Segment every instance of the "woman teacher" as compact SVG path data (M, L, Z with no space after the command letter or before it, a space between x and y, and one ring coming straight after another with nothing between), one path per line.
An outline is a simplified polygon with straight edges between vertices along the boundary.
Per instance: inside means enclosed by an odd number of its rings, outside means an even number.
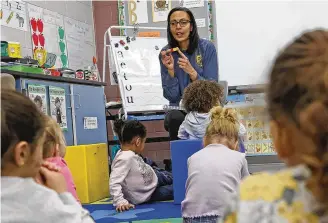
M217 53L214 45L209 41L204 39L200 39L198 34L196 21L192 13L189 9L181 7L173 8L168 15L167 35L168 41L168 45L163 48L160 55L161 73L163 92L164 97L169 101L171 106L179 106L180 101L184 90L190 83L196 80L211 80L218 81L218 68ZM186 115L183 111L173 110L168 112L165 118L164 125L170 136L170 140L176 140L177 138L179 127L183 121ZM172 49L176 50L178 51L172 51Z

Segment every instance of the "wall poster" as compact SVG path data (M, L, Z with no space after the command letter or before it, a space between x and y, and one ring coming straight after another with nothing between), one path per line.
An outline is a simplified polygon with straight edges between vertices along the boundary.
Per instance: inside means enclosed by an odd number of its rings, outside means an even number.
M143 23L148 23L148 10L147 5L148 1L142 0L143 1L137 0L129 0L128 2L128 6L129 24L131 25Z
M29 21L31 29L31 35L33 50L34 59L38 60L39 64L47 68L55 67L56 68L64 68L68 67L68 62L66 42L65 36L64 21L64 17L58 13L48 10L29 4L28 7L28 13Z
M51 116L60 126L62 130L67 130L67 125L66 106L66 100L65 89L58 87L49 86L49 90L50 106Z
M26 20L26 3L20 0L14 0L16 1L10 0L1 1L0 17L1 25L2 26L6 26L12 28L18 29L23 31L27 31L27 26L28 22Z
M28 85L28 95L31 100L36 104L40 111L44 113L44 114L48 114L48 107L46 91L46 86L42 85L34 85L30 84L32 85Z
M157 22L166 21L167 19L168 14L171 9L171 0L152 0L152 12L153 22Z

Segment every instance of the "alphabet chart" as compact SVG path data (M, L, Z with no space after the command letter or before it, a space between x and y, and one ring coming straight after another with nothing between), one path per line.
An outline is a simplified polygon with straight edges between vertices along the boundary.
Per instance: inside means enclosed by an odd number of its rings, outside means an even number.
M236 95L232 95L228 96L228 105L225 107L230 107L236 109L240 117L241 123L246 127L247 133L245 140L245 147L247 155L270 155L275 153L273 146L272 137L269 130L267 111L266 113L265 95L262 92L261 94L252 94Z
M124 109L128 112L153 111L162 111L164 106L169 104L167 100L163 97L163 92L162 88L159 58L160 51L167 43L166 38L133 37L113 36L111 39L111 47L117 70L117 75Z
M1 26L5 26L17 29L24 31L27 31L28 23L28 21L26 21L26 3L20 0L12 1L14 0L3 0L5 1L1 1L0 16Z

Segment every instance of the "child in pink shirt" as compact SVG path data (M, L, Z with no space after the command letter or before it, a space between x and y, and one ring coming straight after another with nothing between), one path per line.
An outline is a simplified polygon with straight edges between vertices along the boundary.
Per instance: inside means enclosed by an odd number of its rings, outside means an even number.
M66 181L67 186L67 190L74 196L76 200L80 203L80 201L77 195L76 188L73 179L72 175L64 159L66 151L66 144L64 136L60 127L53 118L47 117L47 120L45 132L45 140L43 148L43 158L47 161L56 164L60 169L60 171L63 175Z

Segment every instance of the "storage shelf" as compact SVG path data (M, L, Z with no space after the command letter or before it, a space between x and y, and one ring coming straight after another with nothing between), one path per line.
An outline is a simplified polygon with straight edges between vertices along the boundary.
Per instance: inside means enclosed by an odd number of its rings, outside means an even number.
M72 78L63 77L59 76L60 77L54 76L41 74L27 73L9 70L1 68L1 72L10 74L14 76L26 78L41 80L45 80L52 81L77 84L87 85L102 86L106 86L106 83L102 82L85 80L78 79Z

